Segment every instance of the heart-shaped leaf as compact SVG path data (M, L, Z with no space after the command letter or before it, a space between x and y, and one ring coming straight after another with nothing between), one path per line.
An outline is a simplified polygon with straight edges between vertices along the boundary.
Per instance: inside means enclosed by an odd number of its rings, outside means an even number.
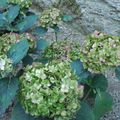
M3 79L0 80L0 115L3 114L12 102L12 100L14 100L16 94L18 89L18 85L19 83L17 78L15 78L11 80Z
M17 43L12 45L8 53L8 57L13 61L13 64L17 64L18 63L26 56L29 49L29 44L27 40L21 40L21 41Z

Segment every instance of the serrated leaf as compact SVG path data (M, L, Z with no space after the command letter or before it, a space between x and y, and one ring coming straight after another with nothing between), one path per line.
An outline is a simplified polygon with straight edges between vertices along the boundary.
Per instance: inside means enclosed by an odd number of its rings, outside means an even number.
M73 21L74 18L70 15L63 15L62 21L63 20L65 22L69 22Z
M81 105L81 107L79 111L78 110L76 116L75 120L95 120L95 117L92 110L89 105L85 102L82 102Z
M9 23L13 22L18 15L20 10L20 9L19 5L14 5L16 6L11 6L8 10L6 14L6 19L7 19Z
M37 40L37 44L36 49L39 51L45 50L50 44L47 40L41 39L39 40Z
M21 41L11 46L11 47L8 53L8 57L13 61L13 64L17 64L18 63L26 56L29 49L29 44L27 40L21 40Z
M93 111L95 115L95 120L99 120L105 113L111 110L112 110L113 100L113 99L110 94L109 94L105 92L99 92L96 97L95 100L95 104L93 110Z
M31 28L32 26L33 28L33 25L37 22L37 18L39 18L35 15L29 15L31 16L27 16L15 26L17 30L18 28L18 31L23 32L24 32Z
M116 66L115 72L116 76L118 79L119 81L120 79L120 66L118 66L117 68Z
M99 89L101 91L106 91L106 90L108 86L108 82L106 77L102 74L97 74L93 77L92 81L92 85L95 89Z
M42 36L46 34L47 33L47 29L39 26L40 27L36 27L33 32L35 35Z
M19 83L17 78L15 78L11 80L3 79L0 80L0 115L3 114L12 102L12 100L14 100L16 94L18 89L18 85Z

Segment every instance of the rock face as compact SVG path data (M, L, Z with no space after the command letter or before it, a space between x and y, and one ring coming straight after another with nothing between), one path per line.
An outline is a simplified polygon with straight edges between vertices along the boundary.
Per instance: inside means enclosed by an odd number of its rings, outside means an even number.
M78 19L74 21L73 22L71 27L80 32L83 36L88 34L96 30L97 30L108 33L114 35L120 35L120 0L75 0L65 0L67 1L68 1L68 4L73 3L71 2L76 2L79 6L81 10L82 14L82 16ZM39 6L44 8L52 6L54 3L58 3L60 0L38 0L34 0L34 3L41 5ZM62 7L67 5L63 3ZM62 0L60 1L65 1L63 0ZM74 7L73 5L72 7Z
M77 1L80 6L82 11L83 11L83 15L81 21L81 25L84 30L84 32L88 33L95 30L95 29L98 30L114 35L120 35L120 0L77 0Z

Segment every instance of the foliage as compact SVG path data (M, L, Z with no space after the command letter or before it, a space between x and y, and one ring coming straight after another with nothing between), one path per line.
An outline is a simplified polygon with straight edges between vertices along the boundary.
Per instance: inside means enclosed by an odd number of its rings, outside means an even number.
M81 51L80 58L83 63L84 67L90 71L90 72L97 73L104 72L105 70L111 68L109 67L114 67L119 65L120 63L120 37L113 36L97 32L96 31L93 35L89 36L82 50Z
M50 8L46 10L41 13L41 17L39 17L33 12L29 11L29 6L32 4L30 0L24 1L26 0L1 0L0 3L0 88L0 118L4 112L12 106L11 120L53 120L51 119L60 120L68 120L72 119L78 120L82 119L83 120L98 120L107 112L111 110L113 101L112 98L106 91L108 85L107 78L101 73L110 67L116 67L116 75L119 79L120 74L119 65L120 65L119 44L120 38L117 37L96 32L95 34L88 37L86 45L81 47L80 44L73 41L63 40L58 40L57 36L60 30L59 26L60 26L59 22L70 22L75 17L61 13L61 11L56 8ZM44 36L51 27L54 30L56 41L51 42L50 40L46 40ZM93 104L91 105L90 99Z

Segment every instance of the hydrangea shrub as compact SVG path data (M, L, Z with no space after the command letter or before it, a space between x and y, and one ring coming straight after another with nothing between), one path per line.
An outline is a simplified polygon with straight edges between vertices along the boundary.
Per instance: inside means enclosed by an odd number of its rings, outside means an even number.
M60 31L59 26L60 26L59 22L70 22L73 20L73 16L61 14L61 11L56 8L50 8L42 12L40 18L33 12L28 8L32 4L30 0L0 0L0 7L1 11L0 16L0 79L0 120L3 115L6 112L12 107L10 120L41 120L45 119L52 120L50 119L59 120L71 120L69 119L81 120L83 119L98 120L107 112L111 110L113 101L111 96L106 92L107 86L107 78L101 73L109 67L117 66L116 73L119 78L119 65L119 37L103 34L98 32L88 38L86 45L81 48L79 44L74 41L63 40L61 41L57 40L57 35ZM50 40L45 40L45 35L50 28L53 28L55 33L56 41L52 42L52 44ZM91 105L90 99L94 103Z

